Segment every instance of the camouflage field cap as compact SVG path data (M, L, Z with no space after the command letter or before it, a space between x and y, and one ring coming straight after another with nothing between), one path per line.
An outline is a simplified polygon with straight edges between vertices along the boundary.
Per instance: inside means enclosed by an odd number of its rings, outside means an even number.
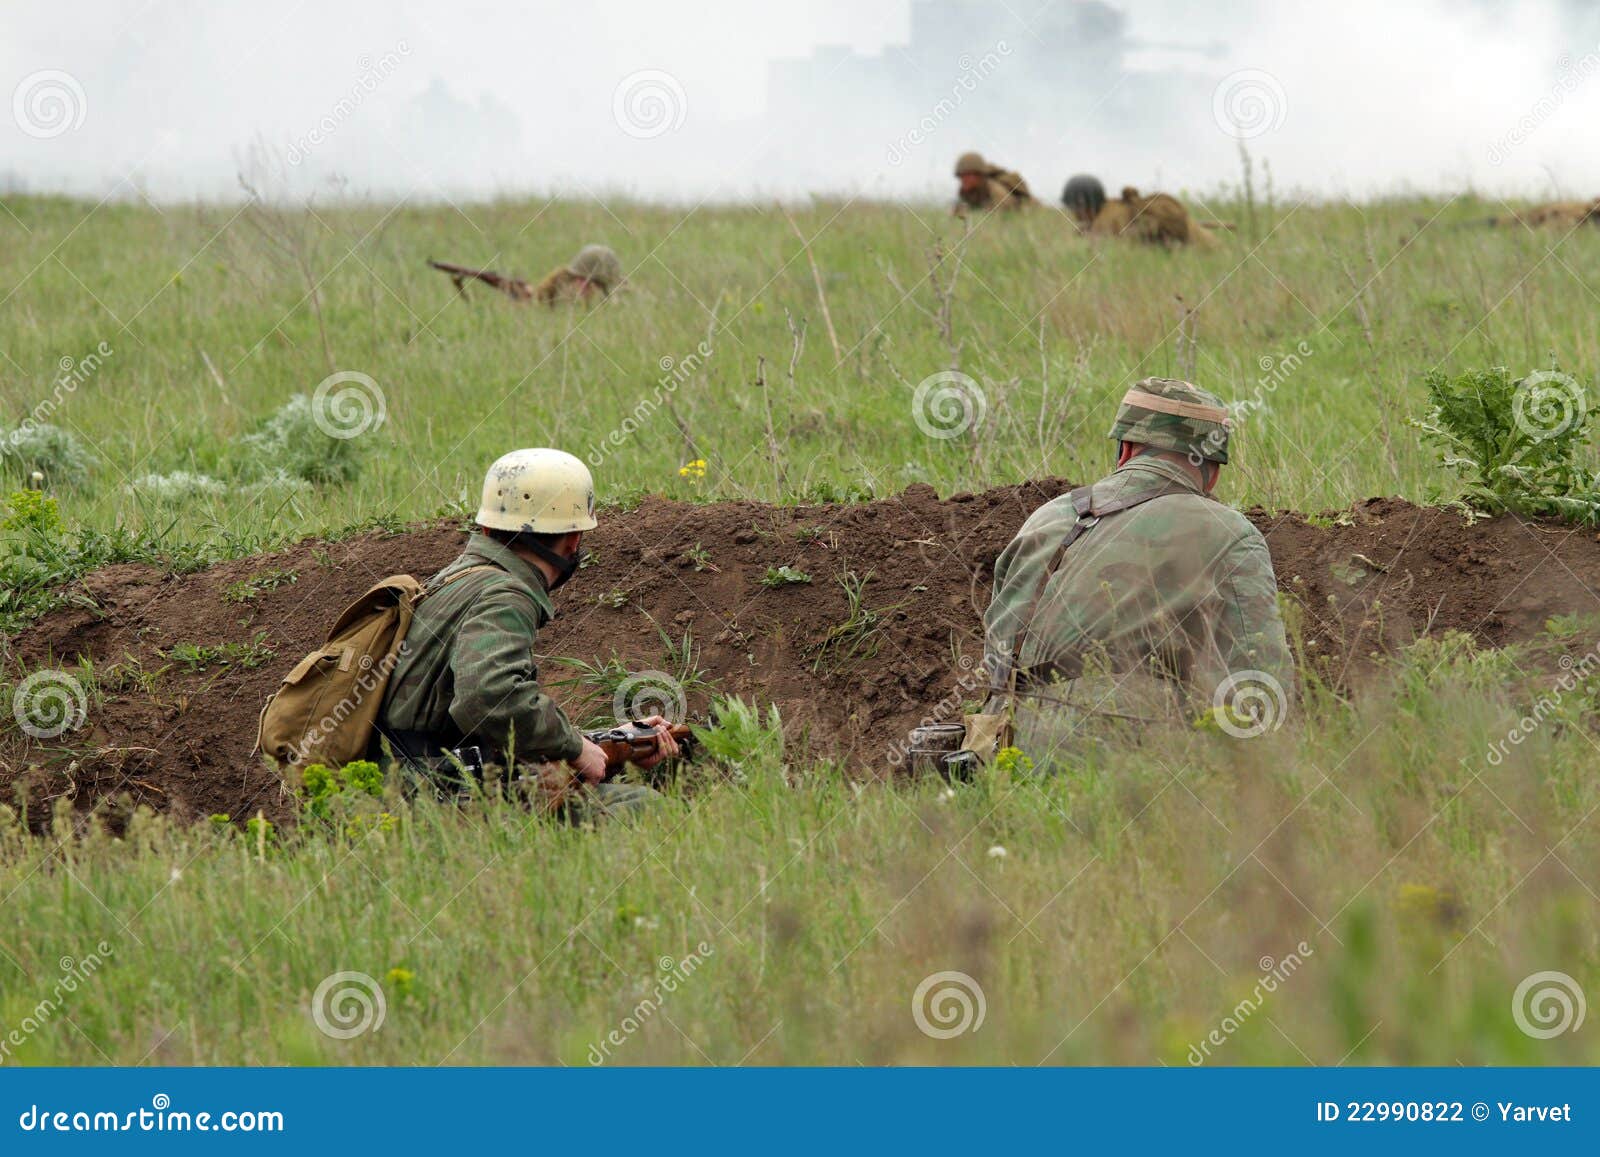
M1123 397L1109 435L1113 440L1140 443L1222 464L1227 463L1230 418L1224 403L1214 395L1187 382L1161 378L1147 378L1135 384Z
M967 152L959 155L954 168L954 175L959 176L969 173L987 175L990 167L981 154L977 152Z
M622 281L622 269L620 260L613 250L604 245L590 244L581 248L567 268L574 275L596 282L609 289Z

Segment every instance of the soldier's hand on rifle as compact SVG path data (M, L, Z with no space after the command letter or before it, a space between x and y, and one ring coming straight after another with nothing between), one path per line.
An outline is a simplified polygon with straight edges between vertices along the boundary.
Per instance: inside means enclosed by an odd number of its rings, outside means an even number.
M607 762L603 749L585 737L581 753L569 763L585 782L593 784L600 782L606 778Z
M638 725L654 728L658 737L658 743L654 752L648 757L633 760L636 766L643 770L649 770L664 761L678 758L681 753L677 742L670 733L670 722L664 717L658 714L636 721Z

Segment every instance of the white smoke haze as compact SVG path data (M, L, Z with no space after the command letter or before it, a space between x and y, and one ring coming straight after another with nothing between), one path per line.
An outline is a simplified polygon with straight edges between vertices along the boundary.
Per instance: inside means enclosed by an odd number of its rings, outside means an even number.
M1458 191L1536 197L1600 195L1600 153L1591 146L1600 114L1600 7L1561 0L1351 0L1345 3L1149 0L827 0L759 5L735 0L609 0L589 7L565 2L209 4L194 0L86 0L9 8L0 56L0 91L13 99L0 124L0 190L166 200L239 198L238 173L262 150L277 157L276 193L299 196L336 186L353 195L424 202L526 195L722 201L820 193L927 201L950 199L954 156L971 148L1024 173L1039 196L1052 200L1069 174L1092 171L1108 184L1211 192L1239 180L1239 135L1278 190L1327 197Z

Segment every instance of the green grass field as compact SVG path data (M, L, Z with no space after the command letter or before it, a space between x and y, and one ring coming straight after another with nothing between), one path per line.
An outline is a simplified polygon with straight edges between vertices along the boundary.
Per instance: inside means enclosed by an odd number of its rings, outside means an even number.
M1600 875L1592 695L1586 690L1497 761L1490 754L1549 685L1547 654L1478 651L1458 640L1424 640L1348 700L1312 685L1283 729L1247 742L1179 729L1042 779L1013 768L970 785L862 786L797 749L750 758L743 782L699 792L638 824L575 831L503 806L449 810L387 798L272 836L137 816L123 839L58 818L53 839L0 819L0 1061L7 1063L978 1063L1596 1063L1596 1024L1540 1036L1583 991L1600 995ZM653 491L706 499L883 496L918 481L952 493L1049 474L1087 480L1108 468L1110 410L1141 375L1185 376L1248 408L1221 493L1236 504L1323 510L1374 494L1448 500L1455 484L1405 422L1424 410L1423 372L1507 364L1518 375L1553 364L1593 381L1598 236L1468 227L1499 207L1469 201L1208 207L1239 229L1209 254L1085 244L1053 212L966 227L936 206L818 205L793 211L818 269L775 206L699 209L570 203L316 208L315 213L84 203L9 199L0 218L0 424L41 419L71 432L88 457L81 477L46 479L82 549L39 583L105 559L144 553L183 567L292 538L470 506L487 462L517 445L599 446L602 501ZM600 309L548 312L476 291L463 303L427 256L538 276L590 239L615 245L630 271L630 292ZM341 370L371 377L386 419L355 439L298 440L287 480L248 442L287 401ZM914 398L918 382L954 368L977 383L983 416L954 438L925 433ZM605 440L649 398L648 420L616 447ZM44 605L5 594L13 626ZM37 463L0 457L12 490Z
M1087 245L1052 211L964 228L940 208L822 204L793 213L816 262L839 352L835 352L802 244L775 206L710 209L552 203L430 208L317 208L312 216L220 207L166 209L34 199L8 201L0 282L6 288L0 411L15 423L36 412L79 435L94 459L88 484L63 498L70 520L88 526L179 524L180 538L288 536L335 529L380 515L414 518L474 497L483 465L511 445L556 444L586 455L673 375L662 362L695 369L596 472L603 497L691 489L676 471L695 456L710 464L695 493L775 500L831 487L890 493L919 480L947 493L1051 473L1085 478L1105 464L1108 411L1129 381L1147 375L1192 376L1231 400L1265 399L1246 424L1228 491L1239 503L1317 509L1380 492L1427 499L1442 481L1403 423L1420 409L1422 371L1504 363L1520 374L1559 362L1581 374L1595 366L1593 235L1461 227L1499 207L1470 202L1258 207L1208 205L1241 229L1212 254ZM189 471L233 484L240 472L238 441L337 370L369 374L383 395L385 423L354 442L365 467L352 483L242 504L234 491L139 498L127 484L146 475ZM426 257L489 265L536 278L589 238L613 243L631 274L632 291L608 309L554 312L518 306L486 289L464 304ZM961 438L929 438L914 420L914 385L951 367L970 375L983 391L984 420ZM81 363L104 342L111 352L80 386L59 392L62 358ZM767 451L767 407L753 380L764 357L777 462ZM790 385L793 341L786 312L806 329Z

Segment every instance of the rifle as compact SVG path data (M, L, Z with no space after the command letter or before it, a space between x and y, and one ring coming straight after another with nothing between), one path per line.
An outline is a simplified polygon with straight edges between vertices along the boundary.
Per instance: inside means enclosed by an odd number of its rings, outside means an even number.
M657 750L660 740L656 730L630 723L613 728L586 732L585 738L599 746L606 757L606 778L610 778L622 770L625 765L632 760L647 758ZM694 739L691 728L682 724L671 724L668 731L678 744L684 760L693 758Z
M534 296L534 287L524 279L505 276L492 271L478 270L451 264L439 262L429 259L427 264L432 268L449 274L458 292L465 296L465 283L468 278L479 280L521 302L531 301Z

